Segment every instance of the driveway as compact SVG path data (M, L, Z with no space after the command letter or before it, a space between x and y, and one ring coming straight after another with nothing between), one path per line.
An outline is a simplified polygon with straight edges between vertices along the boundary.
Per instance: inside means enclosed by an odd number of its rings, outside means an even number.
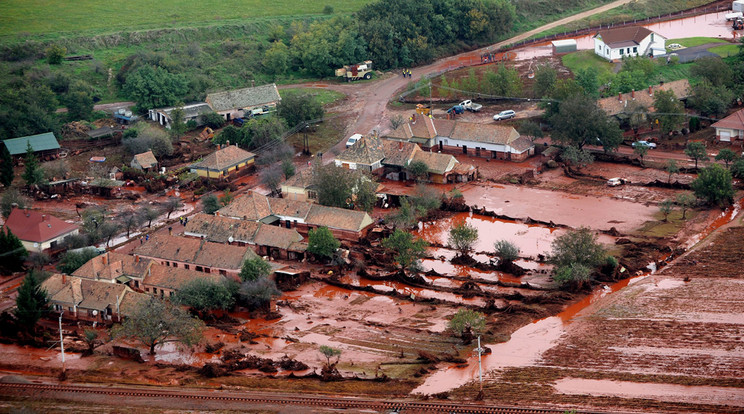
M680 49L671 53L676 54L679 58L679 63L688 63L704 57L715 57L719 55L708 51L709 48L724 45L727 43L707 43L707 44ZM656 57L659 59L667 58L672 54L667 54Z

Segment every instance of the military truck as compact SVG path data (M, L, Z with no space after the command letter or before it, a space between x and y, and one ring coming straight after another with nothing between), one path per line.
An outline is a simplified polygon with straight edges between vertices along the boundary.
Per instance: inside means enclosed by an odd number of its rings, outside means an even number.
M348 82L364 79L369 80L372 76L372 61L368 60L358 64L346 65L342 68L336 70L335 75L343 78Z

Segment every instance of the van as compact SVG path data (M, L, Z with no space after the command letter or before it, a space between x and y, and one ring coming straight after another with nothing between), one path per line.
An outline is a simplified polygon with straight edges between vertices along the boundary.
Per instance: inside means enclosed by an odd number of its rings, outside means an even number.
M515 117L515 111L513 110L506 110L494 115L493 119L496 121L513 118Z
M355 134L348 138L348 139L346 143L346 148L348 148L350 147L360 139L362 138L362 134Z

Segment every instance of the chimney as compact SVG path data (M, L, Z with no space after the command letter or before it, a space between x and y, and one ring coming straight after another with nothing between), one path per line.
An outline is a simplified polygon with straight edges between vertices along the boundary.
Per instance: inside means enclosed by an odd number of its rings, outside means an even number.
M227 146L225 147L230 146L230 142L231 141L227 140L225 146Z
M416 122L416 115L418 114L414 113L413 112L411 119L412 117L412 123L415 124Z
M108 253L107 253L102 256L102 263L103 265L107 265L107 259Z
M215 216L220 216L220 215L219 211L216 211L215 214Z
M66 284L67 280L66 279L66 274L64 273L62 273L62 283L63 285Z
M134 255L135 263L139 263L140 259L139 255Z
M618 100L621 101L622 101L622 95L619 91L618 96Z
M41 217L42 221L46 221L46 215L44 214L43 213Z
M648 88L648 92L650 96L653 96L653 93L652 86L649 86Z
M401 150L401 152L403 148L403 144L402 141L399 141L399 145L397 146L399 146L399 150Z
M631 93L631 97L634 101L635 99L635 91L636 90L632 89Z

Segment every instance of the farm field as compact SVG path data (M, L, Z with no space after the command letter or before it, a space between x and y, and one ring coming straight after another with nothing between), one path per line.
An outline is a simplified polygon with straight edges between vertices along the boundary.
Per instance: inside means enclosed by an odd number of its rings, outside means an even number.
M247 19L268 18L287 16L322 15L325 7L330 6L334 13L352 13L371 1L369 0L355 0L347 1L331 0L320 2L281 0L272 2L227 0L223 1L207 0L197 2L184 0L167 0L155 3L142 0L134 0L127 2L125 12L113 3L96 0L65 1L19 0L0 1L0 38L15 35L32 35L102 33L160 28L187 27L240 23Z

